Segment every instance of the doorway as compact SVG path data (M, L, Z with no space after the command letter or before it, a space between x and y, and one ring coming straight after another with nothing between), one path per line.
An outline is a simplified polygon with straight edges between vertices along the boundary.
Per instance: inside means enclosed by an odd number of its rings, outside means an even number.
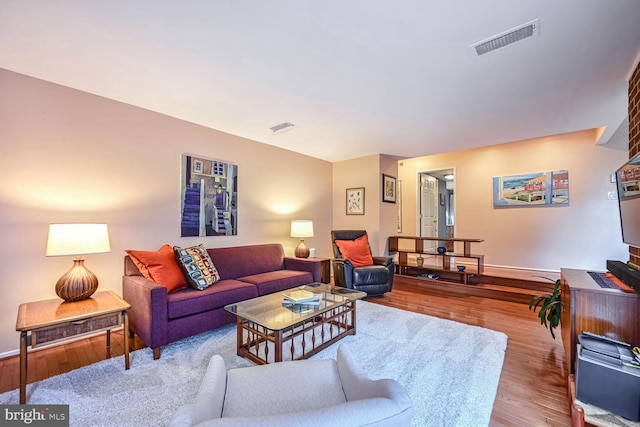
M455 173L453 168L421 172L419 174L419 200L417 204L418 208L417 214L419 235L422 237L438 237L453 238L455 234L454 232L455 218ZM432 242L425 242L425 251L434 251L438 244L437 240ZM453 241L446 245L448 251L453 251ZM427 244L433 245L430 247L426 247Z

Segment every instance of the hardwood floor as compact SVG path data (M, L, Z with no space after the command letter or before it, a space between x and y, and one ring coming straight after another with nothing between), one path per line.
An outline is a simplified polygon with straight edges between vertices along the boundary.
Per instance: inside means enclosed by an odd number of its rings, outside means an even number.
M491 420L491 426L567 426L571 424L566 387L567 369L564 365L564 352L559 332L554 341L548 331L543 327L534 313L528 310L528 306L520 303L477 297L470 297L448 294L444 291L438 293L431 289L427 292L417 284L399 278L394 284L393 291L380 298L367 300L375 303L483 327L502 332L509 337L502 371Z
M555 342L526 304L479 297L447 294L445 290L426 290L414 282L397 278L393 291L380 298L368 298L370 302L488 328L505 333L508 337L507 349L491 420L491 426L570 426L570 419L566 388L567 369L564 364L562 343L558 332ZM58 346L31 352L29 356L29 383L72 370L107 358L123 355L123 331L112 332L111 350L105 349L104 335L89 338ZM19 387L19 356L0 359L0 393ZM142 349L143 345L138 338L131 341L131 350Z

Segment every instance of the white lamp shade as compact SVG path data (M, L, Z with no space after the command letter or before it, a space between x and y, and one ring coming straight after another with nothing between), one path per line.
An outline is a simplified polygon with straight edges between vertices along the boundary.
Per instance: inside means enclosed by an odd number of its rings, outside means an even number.
M76 224L50 224L47 243L46 256L80 255L84 254L101 253L110 252L108 229L106 224L74 223Z
M298 238L312 237L314 236L313 227L313 222L310 220L291 220L291 237L300 237Z

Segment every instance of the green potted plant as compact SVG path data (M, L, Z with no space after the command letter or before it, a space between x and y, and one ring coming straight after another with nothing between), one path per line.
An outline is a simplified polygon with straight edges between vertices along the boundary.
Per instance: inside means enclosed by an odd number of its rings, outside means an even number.
M529 309L535 313L538 308L539 308L538 316L545 327L549 329L551 336L555 339L554 329L557 327L560 321L561 313L560 288L561 279L557 279L551 294L549 295L537 295L532 298L529 304ZM553 281L553 280L545 277L545 279Z

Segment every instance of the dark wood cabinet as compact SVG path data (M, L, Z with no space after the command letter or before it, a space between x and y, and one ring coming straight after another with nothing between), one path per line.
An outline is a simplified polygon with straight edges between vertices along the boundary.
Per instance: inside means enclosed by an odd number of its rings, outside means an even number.
M579 333L586 331L624 341L634 345L640 345L640 294L634 291L628 291L611 288L601 288L586 270L561 269L561 333L564 349L566 363L570 374L574 373L574 369Z

